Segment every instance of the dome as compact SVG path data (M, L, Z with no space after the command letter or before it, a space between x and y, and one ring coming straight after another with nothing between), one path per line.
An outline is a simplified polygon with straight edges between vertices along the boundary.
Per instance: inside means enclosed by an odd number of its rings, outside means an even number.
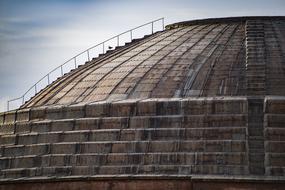
M20 109L0 114L0 189L35 189L39 188L54 189L138 189L224 189L228 187L236 189L250 188L269 189L284 189L285 177L285 88L285 17L234 17L197 20L181 22L168 25L164 30L126 44L97 57L59 78L22 105Z
M138 98L140 99L153 98L193 97L226 96L243 96L255 94L259 95L285 95L284 60L283 54L284 48L284 17L263 17L250 19L246 18L239 18L210 19L178 23L170 25L163 31L116 49L90 62L61 78L46 88L25 104L22 108L57 104L66 105L106 100L109 101Z

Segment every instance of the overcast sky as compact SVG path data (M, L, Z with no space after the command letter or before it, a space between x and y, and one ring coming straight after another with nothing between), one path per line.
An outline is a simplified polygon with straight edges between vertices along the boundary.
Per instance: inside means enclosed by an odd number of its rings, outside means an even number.
M6 110L6 100L21 96L24 92L43 76L51 70L76 54L114 35L147 22L164 16L167 24L180 21L213 17L264 15L268 16L273 15L285 15L285 0L171 0L72 0L0 0L0 112Z

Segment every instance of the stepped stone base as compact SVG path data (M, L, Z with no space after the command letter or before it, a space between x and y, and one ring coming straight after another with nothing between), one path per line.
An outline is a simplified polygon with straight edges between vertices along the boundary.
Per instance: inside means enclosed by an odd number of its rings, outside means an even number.
M5 182L12 180L57 177L72 178L79 175L84 177L106 175L122 176L127 175L135 176L148 175L197 175L242 176L281 177L285 175L285 130L283 126L285 122L285 97L275 97L256 98L248 97L224 97L214 98L202 97L198 98L144 99L134 99L112 102L103 101L83 105L44 107L8 112L1 115L0 134L0 181Z
M150 189L200 189L280 189L284 188L285 162L285 97L225 97L211 98L207 97L191 98L134 99L112 102L103 101L83 105L43 107L34 108L13 112L8 112L1 115L0 132L0 189L62 189Z

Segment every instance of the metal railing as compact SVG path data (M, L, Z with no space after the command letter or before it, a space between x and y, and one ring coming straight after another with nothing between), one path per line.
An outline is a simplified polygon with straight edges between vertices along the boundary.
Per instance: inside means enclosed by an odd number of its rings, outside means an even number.
M134 39L134 32L141 28L151 26L151 35L155 32L161 30L156 30L155 24L158 23L156 22L161 23L162 30L164 30L164 18L160 18L144 24L126 31L108 39L104 41L89 48L73 57L51 71L43 77L32 86L20 97L12 99L7 101L7 111L13 110L11 108L11 104L19 102L17 107L13 109L16 109L25 103L25 99L26 100L37 94L40 90L44 88L57 78L62 76L66 73L73 69L77 68L77 66L81 64L78 63L80 56L84 56L84 57L80 59L82 61L83 59L83 65L86 61L90 61L90 56L95 57L102 53L104 54L106 52L106 48L109 42L116 40L115 41L115 45L113 41L112 45L119 46L122 41L124 35L128 35L128 40L125 40L124 43L128 42L129 39L130 43ZM100 51L95 53L95 54L96 55L92 54L92 50L99 47ZM46 83L42 88L39 84L45 81ZM69 68L65 73L64 68L64 67L69 67ZM107 48L112 49L111 45ZM70 64L72 65L70 68ZM59 73L55 73L59 71ZM146 35L145 32L144 35Z

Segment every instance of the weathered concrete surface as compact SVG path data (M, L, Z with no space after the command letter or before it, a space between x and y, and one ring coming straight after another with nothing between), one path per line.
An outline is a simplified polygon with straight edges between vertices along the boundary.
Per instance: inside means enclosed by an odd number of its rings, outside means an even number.
M110 179L112 180L107 180L85 181L80 181L72 182L74 181L62 182L50 182L46 183L38 182L32 183L14 184L0 185L0 190L39 190L37 189L46 190L77 190L81 189L88 190L94 189L107 190L143 190L147 189L152 190L175 190L179 189L184 190L192 190L191 186L191 182L187 180L129 180L120 180Z
M151 98L195 97L204 96L224 96L285 95L284 53L285 47L284 43L285 17L253 17L241 18L215 19L189 23L189 25L181 23L172 28L135 42L106 55L102 58L96 59L66 75L44 89L26 103L22 108L30 108L40 106L48 106L57 104L66 105L99 101L113 101L134 98L142 99Z
M199 174L212 175L243 176L251 175L272 176L284 176L284 150L283 125L285 98L281 97L267 97L263 99L255 99L243 97L225 97L213 98L205 98L169 99L122 100L114 103L106 102L99 102L85 105L48 107L31 109L19 113L21 117L17 116L17 112L5 113L3 123L0 128L1 155L0 160L1 176L3 182L13 179L56 176L70 177L74 176L107 175L144 175L148 174L165 175L195 175ZM35 110L44 110L37 117L31 113ZM81 118L73 118L77 113Z
M25 104L21 109L0 114L0 189L143 189L201 189L284 189L285 173L285 94L284 49L285 17L242 18L208 20L208 24L199 22L190 24L182 23L175 25L168 30L155 34L98 59L93 60L84 66L71 72L50 85ZM110 176L105 178L99 176Z
M118 175L141 175L145 174L182 175L202 174L231 175L249 175L246 134L247 116L247 99L242 97L221 97L219 98L155 99L120 101L114 103L100 102L84 105L79 105L70 107L66 106L44 107L42 113L36 117L33 108L18 113L22 116L17 118L17 112L5 113L3 123L0 129L1 154L0 161L1 176L2 180L17 179L23 177L31 178L35 177L60 176ZM41 108L34 108L40 112ZM80 117L75 119L74 115Z
M147 189L152 190L207 190L211 189L212 190L266 190L270 189L279 190L283 190L285 186L285 183L281 182L271 181L249 181L226 179L228 180L219 180L213 181L210 179L203 180L201 179L190 179L192 178L180 179L165 179L161 178L153 179L126 179L115 179L117 178L109 179L99 179L95 180L87 179L83 181L77 180L75 181L71 180L67 181L63 180L59 181L56 180L47 182L41 181L28 182L5 184L0 184L0 190L37 190L39 189L44 190L48 190L52 189L57 190L78 190L82 189L87 190L95 189L106 190L143 190Z

